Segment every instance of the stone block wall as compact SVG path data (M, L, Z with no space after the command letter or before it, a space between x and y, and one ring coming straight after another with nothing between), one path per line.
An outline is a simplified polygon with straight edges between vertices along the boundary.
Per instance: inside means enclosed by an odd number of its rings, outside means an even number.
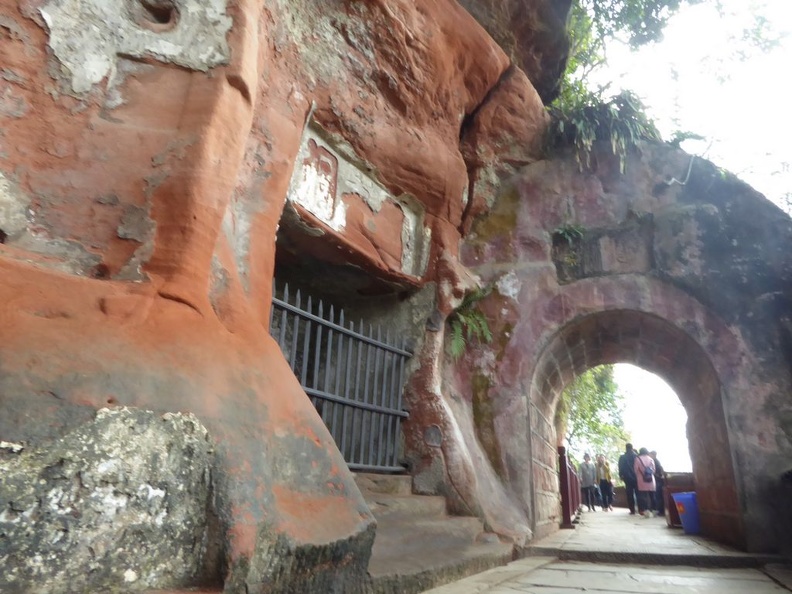
M772 499L780 490L783 461L791 444L783 423L790 380L784 328L789 315L792 262L783 247L792 239L790 218L747 186L717 171L711 164L660 145L647 145L630 157L623 177L607 155L598 154L596 171L579 171L571 158L545 161L526 166L501 193L488 214L475 224L463 248L463 261L486 281L501 287L509 279L510 292L493 292L484 308L494 313L494 336L502 336L496 358L503 363L492 371L491 384L508 387L491 391L495 409L513 411L527 394L535 410L552 419L559 394L575 375L602 363L630 362L662 376L673 387L688 412L688 434L705 534L756 552L787 548L786 519L774 525ZM546 460L542 456L544 437L532 436L536 498ZM554 507L550 502L540 509L537 498L534 527L553 523ZM570 224L583 229L583 236L573 241L558 241L559 230ZM690 183L681 187L669 182L674 171L687 170L694 158ZM506 489L518 498L523 496L517 477L507 477ZM503 451L514 437L501 434ZM521 358L518 366L506 365L518 352Z

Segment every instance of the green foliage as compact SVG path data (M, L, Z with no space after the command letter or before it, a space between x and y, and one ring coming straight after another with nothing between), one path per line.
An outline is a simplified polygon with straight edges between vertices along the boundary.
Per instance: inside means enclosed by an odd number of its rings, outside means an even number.
M606 46L613 41L622 41L628 43L632 49L662 39L662 32L668 21L682 5L696 4L704 0L576 0L572 3L567 22L567 29L570 41L570 51L562 85L560 101L568 103L572 98L587 90L587 79L591 72L606 64Z
M618 157L620 172L624 171L625 159L629 150L643 140L660 140L660 135L652 121L646 116L643 104L632 92L625 91L607 100L603 99L601 91L596 93L581 88L578 93L570 96L564 96L550 107L551 122L547 134L547 148L551 150L566 146L572 146L580 170L591 169L591 158L595 142L605 142L614 156Z
M574 2L571 7L567 22L567 30L570 42L569 58L567 62L559 101L567 102L586 88L586 80L590 73L606 63L605 56L605 39L596 34L592 16L580 2Z
M556 410L556 427L564 433L571 457L581 461L584 453L588 452L593 456L602 452L611 463L617 458L630 438L624 426L623 415L624 401L613 378L613 365L607 365L594 368L577 377L563 392Z
M617 38L626 42L633 49L649 43L661 40L663 31L669 19L684 5L698 4L703 0L577 0L577 4L590 15L594 35L599 39Z
M558 227L553 230L553 236L564 240L571 246L575 240L580 239L585 235L585 228L581 225L568 223Z
M458 359L464 352L470 342L474 341L488 343L492 341L492 334L486 317L478 307L478 302L485 298L492 291L490 286L467 293L463 298L461 304L448 316L448 322L451 330L449 351L453 359Z
M607 48L616 43L625 43L632 49L661 40L668 21L683 7L699 4L713 5L723 19L731 14L720 0L573 0L568 18L567 29L570 40L570 52L559 95L550 109L554 119L550 136L551 144L573 144L580 168L590 167L591 146L595 140L608 140L623 169L626 149L641 138L660 139L655 126L643 113L643 107L634 95L627 91L608 100L604 98L605 89L591 90L596 87L590 83L592 74L607 64ZM738 61L744 61L756 54L770 51L780 46L785 33L764 14L762 2L751 2L752 20L732 37L731 50L714 61L712 67L724 81L726 66ZM671 141L678 146L685 139L698 137L692 134L681 133ZM617 129L612 131L611 121Z
M660 135L652 121L646 116L643 104L631 91L625 91L606 99L606 89L591 90L589 82L590 74L607 63L606 46L614 41L627 42L633 49L661 39L663 30L669 19L684 5L696 4L706 0L575 0L572 4L567 25L571 48L559 96L549 109L552 120L548 135L547 149L551 150L563 146L572 146L580 169L591 169L592 148L595 142L604 141L609 144L612 154L619 159L619 166L622 173L628 150L642 140L660 140Z
M707 139L703 136L689 131L676 131L673 135L671 139L669 140L669 144L677 148L679 148L682 142L689 140L703 140Z

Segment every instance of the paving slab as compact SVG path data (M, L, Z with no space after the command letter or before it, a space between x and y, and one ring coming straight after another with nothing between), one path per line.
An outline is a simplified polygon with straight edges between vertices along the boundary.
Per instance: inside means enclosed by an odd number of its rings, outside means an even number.
M532 544L527 549L528 557L468 578L426 592L433 594L575 594L583 592L606 594L781 594L792 592L792 567L785 558L772 555L751 555L711 541L701 536L685 534L681 529L668 527L663 517L645 518L629 515L628 510L584 513L576 529L560 531ZM637 558L648 562L633 562Z
M616 508L613 512L583 512L575 529L559 531L535 543L531 543L527 550L528 554L555 556L562 560L594 561L631 563L678 564L720 567L760 567L770 563L786 561L782 557L775 555L756 554L746 553L698 535L688 535L680 528L669 528L664 517L645 518L639 515L630 515L627 509Z
M651 566L615 564L611 565L549 559L547 563L534 567L519 566L519 562L514 562L504 567L487 572L487 582L476 581L479 575L427 591L432 594L577 594L583 592L596 592L601 594L787 594L791 591L758 569L701 568L685 566Z
M642 592L648 594L664 594L670 592L681 594L696 593L703 591L740 594L763 592L789 592L759 570L747 569L706 569L683 566L595 565L579 562L557 561L510 581L510 585L518 591L532 592L541 587L565 592L590 590L604 592Z

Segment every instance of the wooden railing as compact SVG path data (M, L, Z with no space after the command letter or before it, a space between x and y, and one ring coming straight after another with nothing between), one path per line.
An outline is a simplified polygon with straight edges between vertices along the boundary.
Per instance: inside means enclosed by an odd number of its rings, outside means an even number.
M561 528L570 529L576 528L573 522L576 518L581 502L581 498L580 481L574 468L570 463L566 453L566 448L562 446L558 446L559 464L559 479L561 494L562 520Z

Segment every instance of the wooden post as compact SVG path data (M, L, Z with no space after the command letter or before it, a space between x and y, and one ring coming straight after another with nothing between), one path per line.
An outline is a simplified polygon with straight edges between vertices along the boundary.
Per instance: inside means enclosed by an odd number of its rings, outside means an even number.
M572 522L573 516L573 507L575 498L571 491L572 483L576 481L571 481L569 465L565 446L558 446L559 464L559 477L561 496L562 520L561 528L566 529L574 529L575 527Z

